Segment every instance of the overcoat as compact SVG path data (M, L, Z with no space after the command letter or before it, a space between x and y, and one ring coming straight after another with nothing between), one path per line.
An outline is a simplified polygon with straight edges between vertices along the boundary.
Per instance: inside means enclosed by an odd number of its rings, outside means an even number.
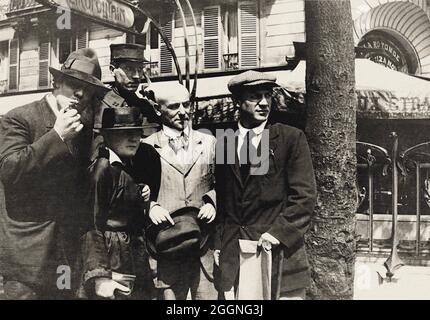
M57 291L56 279L68 269L73 273L75 259L80 231L80 223L84 208L87 182L85 172L89 157L89 149L91 145L91 131L85 128L79 136L69 143L64 142L53 128L57 118L44 98L38 101L11 110L0 121L0 178L4 188L5 206L1 206L0 219L0 273L7 279L21 282L31 287L38 295L51 294L59 298L63 292Z
M244 239L257 241L263 233L268 232L282 243L273 252L274 259L272 275L274 280L277 276L277 269L279 265L279 251L284 250L283 269L281 287L281 293L309 286L310 278L309 268L304 245L304 234L308 228L312 217L316 198L316 191L314 173L309 149L304 133L298 129L282 124L273 124L266 127L269 131L269 151L266 155L262 154L262 166L267 160L269 164L267 173L259 175L250 175L242 182L236 151L236 160L232 163L227 163L226 152L228 147L222 139L218 139L217 153L224 152L224 163L217 162L215 171L216 175L216 191L218 208L217 215L217 226L215 248L220 250L220 276L217 284L218 290L229 291L236 284L240 265L239 239ZM276 290L276 281L272 287Z

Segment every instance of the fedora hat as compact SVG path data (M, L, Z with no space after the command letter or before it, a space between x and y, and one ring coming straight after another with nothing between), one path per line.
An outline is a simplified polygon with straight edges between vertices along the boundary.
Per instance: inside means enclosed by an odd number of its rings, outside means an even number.
M141 113L139 108L135 107L126 107L110 108L106 107L101 109L101 116L95 117L99 120L94 124L94 129L111 130L139 129L143 129L143 117Z
M146 229L147 247L150 254L155 258L173 256L183 254L192 251L197 251L200 255L205 248L209 238L209 233L197 217L200 209L195 207L184 207L175 211L170 214L175 224L171 225L168 221L158 225L150 223Z
M95 51L89 48L85 48L83 49L79 49L71 53L70 54L62 66L60 70L50 67L49 68L50 73L55 77L59 77L63 76L72 78L78 80L82 81L99 89L110 90L103 83L101 80L101 68Z

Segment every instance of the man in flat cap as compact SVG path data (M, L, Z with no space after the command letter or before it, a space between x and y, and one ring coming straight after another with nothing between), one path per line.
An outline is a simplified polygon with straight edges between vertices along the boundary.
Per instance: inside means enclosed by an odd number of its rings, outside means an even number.
M298 129L282 124L269 124L268 120L272 105L272 89L277 86L275 77L264 73L253 71L247 71L232 78L228 85L235 103L239 107L240 115L236 133L230 141L235 142L234 149L225 144L227 137L217 142L216 186L218 210L217 214L218 220L215 247L215 261L219 266L220 276L217 282L218 289L222 292L230 292L238 287L240 263L240 254L239 239L258 241L258 246L266 250L272 250L272 298L275 298L275 291L280 288L280 298L305 298L305 288L309 285L310 277L309 268L304 245L304 235L310 223L316 198L316 189L312 163L305 135ZM282 265L282 274L278 275L278 267ZM223 159L220 164L219 153ZM233 154L229 154L229 150L233 150Z
M216 139L211 135L192 129L190 115L191 110L189 93L185 87L178 83L153 83L145 89L146 96L151 98L155 108L159 115L162 123L162 129L143 140L154 147L160 155L161 161L161 184L156 202L151 203L149 217L154 225L175 224L170 214L176 210L185 207L195 207L199 209L197 218L212 237L214 232L212 227L216 214L216 197L214 187L214 168ZM213 242L208 241L208 245L200 251L198 248L193 252L182 257L170 258L161 258L157 260L157 287L162 290L164 299L170 299L185 300L190 290L192 299L199 300L216 299L218 295L213 283Z
M124 105L141 108L140 109L143 115L147 119L144 123L144 133L146 137L159 129L160 126L158 117L156 115L151 105L146 102L148 101L140 97L135 93L146 76L143 67L145 62L148 62L144 58L144 46L137 44L123 43L125 44L113 44L110 46L111 54L111 70L115 78L115 82L112 90L126 100Z
M108 90L101 81L101 70L98 59L94 51L90 49L81 49L71 53L60 70L49 68L53 78L53 91L40 100L14 109L6 114L0 121L0 178L3 185L5 207L0 214L0 272L4 277L4 290L7 299L64 299L71 298L73 294L74 263L78 244L81 216L84 210L85 182L85 169L89 162L93 117L93 108L99 95L103 94Z

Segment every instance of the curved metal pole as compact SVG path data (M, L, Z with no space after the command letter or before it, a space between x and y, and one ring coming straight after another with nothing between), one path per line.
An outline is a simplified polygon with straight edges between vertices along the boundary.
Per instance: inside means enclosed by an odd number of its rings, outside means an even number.
M175 52L169 40L166 36L160 25L153 17L150 12L143 8L141 8L137 6L133 6L137 11L151 20L165 44L167 48L171 54L178 74L178 80L181 84L183 83L182 76L182 75L177 57Z
M195 67L194 79L193 88L191 92L191 101L193 101L196 96L197 84L198 77L199 63L199 46L198 42L197 25L193 9L189 0L185 0L186 3L191 13L192 18L193 22L195 37L196 54L194 55L196 56Z
M175 2L179 10L183 24L184 37L185 51L185 57L186 87L188 91L189 93L190 91L190 72L189 51L189 47L187 29L186 19L185 16L184 11L181 4L179 0L175 0Z
M397 166L398 146L398 137L396 133L392 132L390 136L393 140L392 161L392 189L393 187L392 196L392 233L391 238L392 242L392 246L390 255L387 259L384 264L387 270L386 274L390 282L395 271L404 265L398 254L398 250L397 247L399 242L398 235L398 170Z

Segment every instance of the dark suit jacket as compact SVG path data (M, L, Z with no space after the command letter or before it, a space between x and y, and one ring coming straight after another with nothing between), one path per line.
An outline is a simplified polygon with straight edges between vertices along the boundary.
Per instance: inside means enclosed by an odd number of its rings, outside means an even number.
M249 175L245 181L241 180L240 171L237 159L235 164L218 164L216 168L216 188L218 208L218 224L216 236L216 247L221 250L220 259L220 275L217 289L224 291L230 290L237 280L240 262L240 255L238 239L258 240L263 233L268 232L280 241L281 245L274 251L273 276L277 277L277 257L280 249L284 251L282 286L281 292L307 287L310 279L303 236L309 225L313 212L316 195L316 190L312 162L304 133L296 128L281 124L269 125L269 153L263 161L269 161L269 168L267 173L263 175ZM272 288L277 287L275 282Z
M74 256L78 242L80 218L84 207L83 198L86 192L85 169L89 153L91 132L85 129L72 143L65 144L53 128L56 118L45 99L11 110L0 120L0 178L4 186L5 207L0 214L0 273L9 279L23 282L40 292L55 290L57 276L56 272L59 265L69 265L73 272Z

